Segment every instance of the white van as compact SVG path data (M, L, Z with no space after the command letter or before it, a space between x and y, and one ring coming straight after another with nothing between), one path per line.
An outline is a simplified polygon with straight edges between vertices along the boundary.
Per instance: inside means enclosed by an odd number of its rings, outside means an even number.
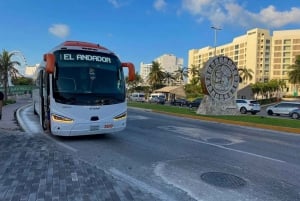
M165 100L166 100L166 98L164 94L162 93L151 93L149 97L149 101L151 101L153 99L159 97L157 98L161 98Z
M143 93L132 93L129 98L129 100L134 101L141 102L145 102L145 94Z

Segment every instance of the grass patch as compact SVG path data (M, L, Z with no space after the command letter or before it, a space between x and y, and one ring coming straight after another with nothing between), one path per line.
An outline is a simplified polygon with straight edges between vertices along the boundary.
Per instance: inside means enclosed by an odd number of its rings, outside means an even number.
M16 103L16 101L11 99L6 100L8 101L4 101L4 105L8 105L11 104Z
M196 109L191 109L187 107L181 107L166 105L152 104L148 103L132 102L128 102L128 106L142 108L146 109L150 109L157 112L166 113L182 116L186 116L194 118L208 120L224 122L231 123L235 122L240 123L243 125L250 125L254 126L258 124L267 126L276 127L284 127L289 128L300 129L300 125L299 120L295 120L286 118L274 118L265 116L253 115L202 115L196 114Z

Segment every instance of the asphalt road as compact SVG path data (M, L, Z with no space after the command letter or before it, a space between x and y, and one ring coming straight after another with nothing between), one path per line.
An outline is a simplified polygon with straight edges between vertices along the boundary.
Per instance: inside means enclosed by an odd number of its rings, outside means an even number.
M58 137L43 133L37 124L37 117L32 114L32 107L24 108L21 115L25 122L29 122L26 131L35 134L49 135L49 140L53 140L68 149L71 153L100 168L117 178L125 181L145 192L151 193L160 200L201 200L210 201L253 200L276 201L289 200L293 201L300 200L300 147L300 136L295 134L216 123L169 116L138 109L129 109L128 125L126 130L119 133L95 136L71 137Z

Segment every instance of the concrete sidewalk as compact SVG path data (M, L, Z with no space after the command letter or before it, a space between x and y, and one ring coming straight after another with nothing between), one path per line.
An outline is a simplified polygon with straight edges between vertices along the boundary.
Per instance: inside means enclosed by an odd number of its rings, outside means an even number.
M68 151L51 140L43 134L33 135L23 132L19 126L15 117L17 109L23 106L30 104L30 98L18 99L15 104L8 105L3 108L3 117L0 121L0 200L11 201L99 201L122 200L129 201L136 200L140 201L161 200L148 193L141 191L137 186L133 186L125 181L118 180L101 169L83 161L68 153Z
M6 105L2 108L2 118L0 121L0 129L2 129L14 131L21 130L21 128L18 124L16 116L17 109L23 106L27 105L31 103L31 100L29 96L27 97L23 97L17 98L17 99L16 103L12 104Z

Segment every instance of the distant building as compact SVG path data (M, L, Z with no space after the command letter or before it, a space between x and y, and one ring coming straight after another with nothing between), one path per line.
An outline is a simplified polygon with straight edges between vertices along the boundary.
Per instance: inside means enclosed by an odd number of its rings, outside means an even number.
M287 87L284 92L288 94L292 93L293 86L289 83L287 74L289 66L295 63L295 56L300 54L300 30L292 30L274 31L273 36L269 34L269 30L256 28L249 31L244 35L234 38L232 42L221 46L213 47L208 46L200 49L193 49L189 50L188 63L188 67L194 65L202 68L208 59L214 56L215 50L216 48L216 55L222 55L230 57L236 64L238 68L252 69L253 73L253 79L242 83L240 86L241 88L251 83L262 82L267 82L272 79L280 79L286 81ZM189 80L191 79L191 75L189 75Z
M171 54L165 54L155 59L154 61L159 62L161 66L163 71L172 73L176 71L179 67L183 67L183 58L177 58L175 55Z
M142 62L140 64L140 75L143 80L143 85L148 85L148 76L150 72L152 67L152 63L146 64Z
M178 69L183 67L183 58L179 58L172 54L165 54L153 60L159 63L163 72L175 73ZM148 76L151 70L152 66L152 62L148 64L146 64L142 62L140 65L140 74L146 85L148 85ZM184 83L176 81L172 84L177 85L179 85Z
M36 66L27 66L25 69L25 77L33 77L33 76L35 72L38 67L39 64L34 65Z

